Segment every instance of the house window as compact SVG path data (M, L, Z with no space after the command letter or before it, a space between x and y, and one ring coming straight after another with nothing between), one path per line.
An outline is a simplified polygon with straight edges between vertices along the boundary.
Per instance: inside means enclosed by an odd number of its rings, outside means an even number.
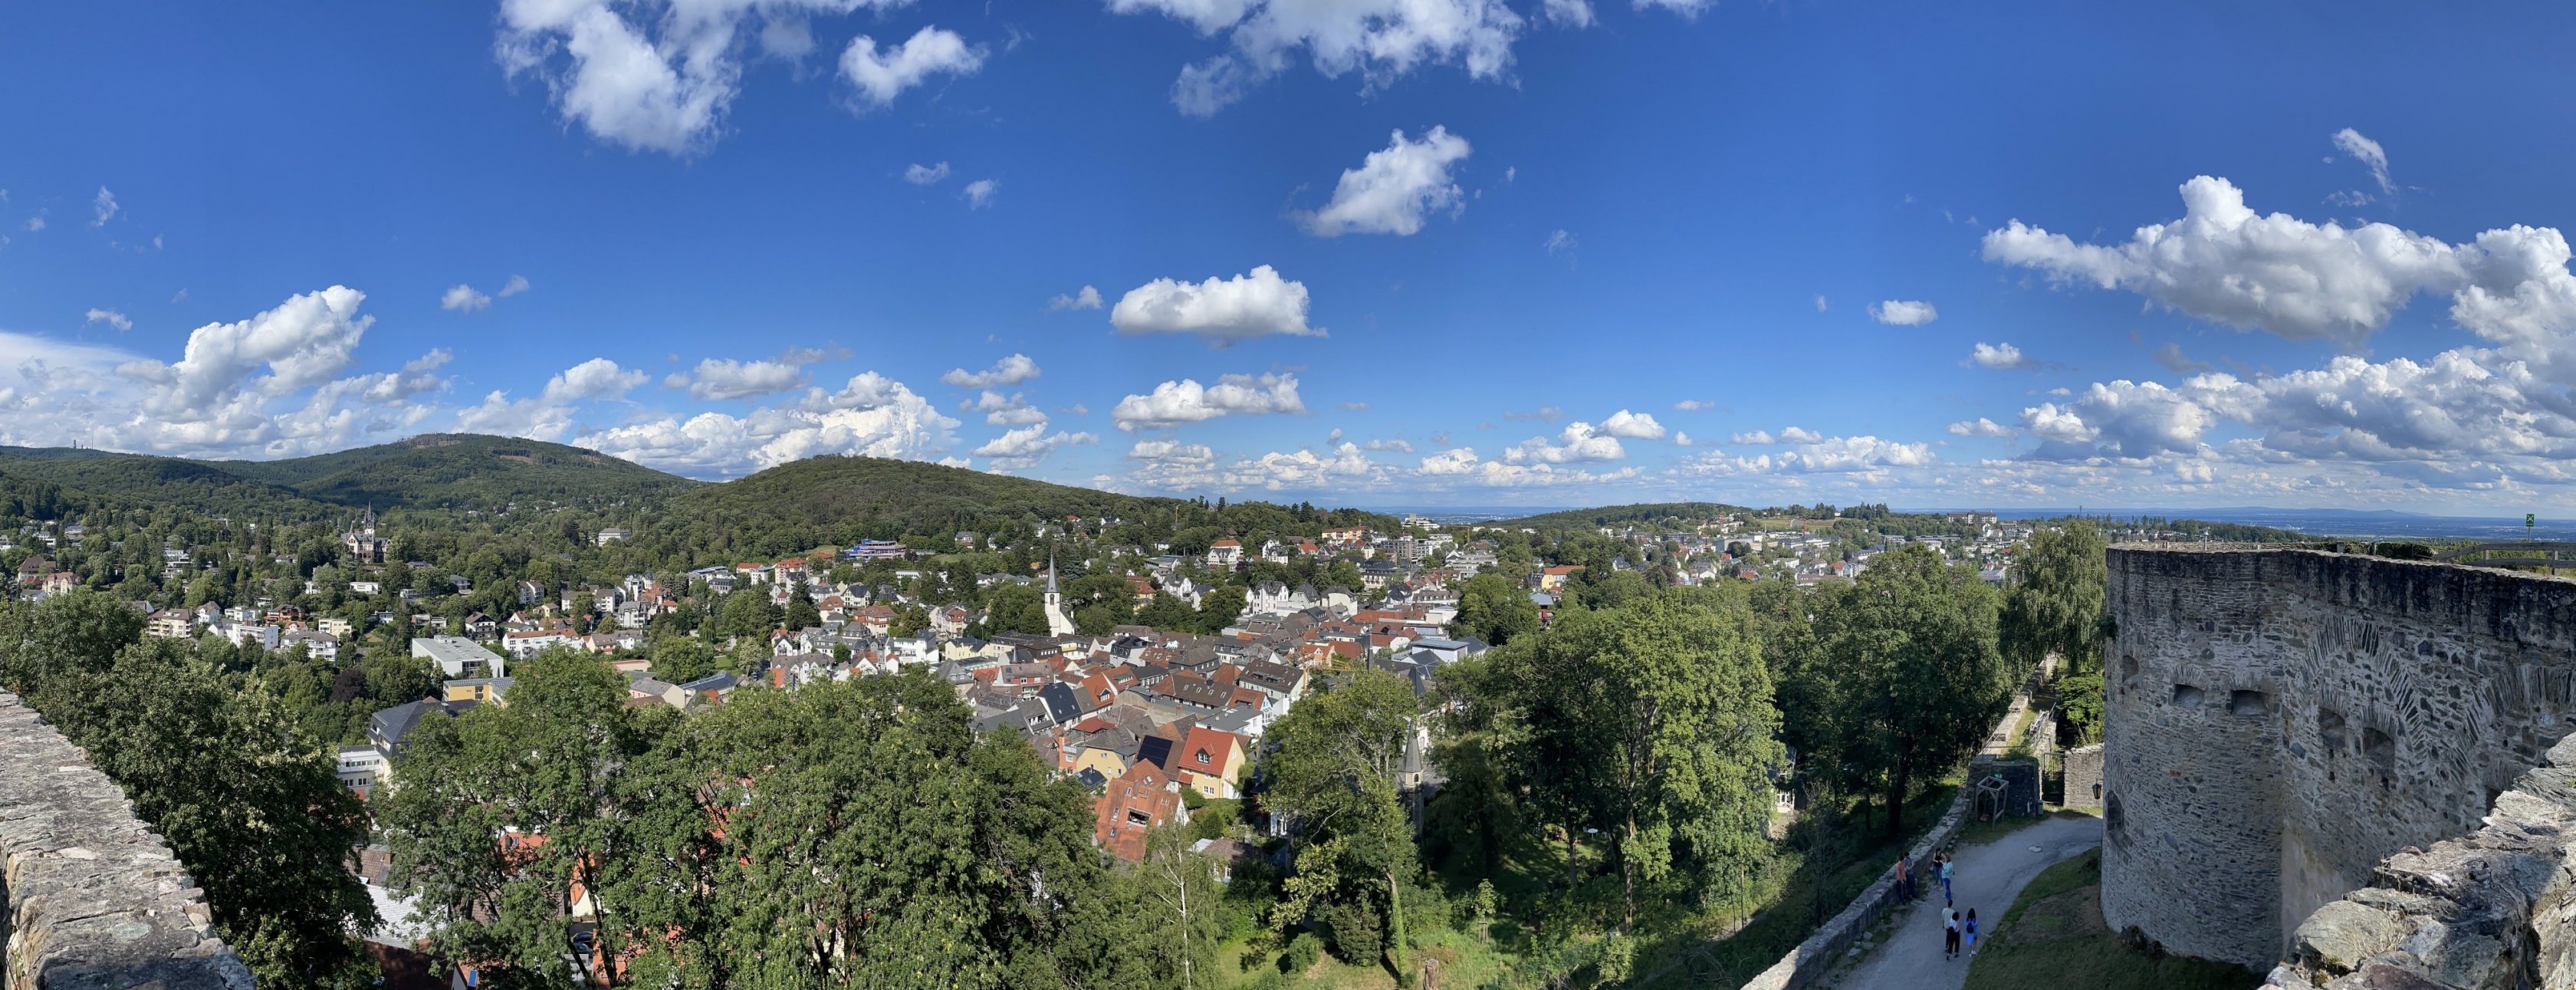
M1149 827L1153 824L1151 816L1141 810L1132 808L1127 811L1127 817L1129 824L1141 827Z
M1199 750L1196 755L1197 762L1202 765L1208 765L1211 761L1210 753L1205 750Z

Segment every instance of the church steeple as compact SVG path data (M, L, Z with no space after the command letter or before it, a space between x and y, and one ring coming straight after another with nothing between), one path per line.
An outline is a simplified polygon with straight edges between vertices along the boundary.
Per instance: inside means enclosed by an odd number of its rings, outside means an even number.
M1050 548L1045 589L1043 595L1043 608L1050 636L1060 637L1074 634L1078 629L1063 610L1053 553Z

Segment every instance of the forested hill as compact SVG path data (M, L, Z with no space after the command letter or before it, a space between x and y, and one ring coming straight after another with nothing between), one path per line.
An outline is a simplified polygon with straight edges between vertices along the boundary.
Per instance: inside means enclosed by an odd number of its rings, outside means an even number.
M703 484L580 448L516 439L474 435L422 435L394 443L279 461L206 461L80 449L0 447L0 475L59 488L56 497L69 503L182 508L213 516L296 519L333 516L355 507L497 509L515 502L601 506L687 491Z
M273 461L225 461L212 463L240 476L290 487L307 497L341 506L499 508L512 502L599 506L683 493L706 484L584 448L521 439L469 434L425 434L394 443L307 457Z
M202 515L247 519L309 520L339 513L340 508L316 501L288 488L239 476L210 463L171 458L72 449L0 447L0 487L11 493L0 497L0 518L54 518L65 513L104 508L153 509L180 508Z
M1401 527L1393 517L1358 510L1133 496L914 461L822 455L723 483L696 482L583 448L483 435L440 434L323 455L274 461L205 461L80 449L0 447L0 518L52 518L90 508L181 509L201 515L253 520L310 521L344 518L352 509L371 505L379 511L566 507L582 511L560 518L570 527L621 525L686 556L781 554L875 538L941 542L963 529L999 536L1025 534L1039 524L1077 516L1096 533L1105 518L1119 520L1118 532L1099 534L1139 545L1166 543L1187 554L1228 536L1256 548L1265 540L1312 537L1328 526L1365 525L1387 532Z
M673 531L683 547L753 556L821 545L845 545L861 538L893 539L973 531L997 536L1014 535L1042 522L1079 517L1087 530L1111 518L1119 521L1118 531L1102 533L1119 541L1145 544L1169 542L1177 552L1198 552L1218 538L1233 537L1254 548L1264 539L1314 535L1328 525L1366 525L1390 531L1401 527L1396 518L1357 510L1133 496L915 461L829 455L799 461L686 493L645 526Z
M1484 525L1501 528L1527 528L1540 530L1638 525L1680 528L1710 520L1720 515L1751 512L1747 508L1720 503L1698 502L1654 503L1565 510L1517 519L1496 521Z

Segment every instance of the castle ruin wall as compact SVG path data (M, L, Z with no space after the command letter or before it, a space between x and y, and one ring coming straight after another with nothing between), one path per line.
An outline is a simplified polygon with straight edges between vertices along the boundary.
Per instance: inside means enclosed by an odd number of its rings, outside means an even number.
M167 844L136 818L131 804L119 786L90 765L87 756L11 694L0 691L0 937L0 987L9 990L99 990L154 986L163 990L252 990L252 974L213 933L208 905Z
M2383 858L2481 830L2492 805L2569 733L2576 708L2576 581L2479 568L2300 550L2216 550L2122 545L2109 551L2108 609L2116 628L2105 655L2103 912L2113 930L2134 930L2174 952L2269 970L2313 912L2369 884Z

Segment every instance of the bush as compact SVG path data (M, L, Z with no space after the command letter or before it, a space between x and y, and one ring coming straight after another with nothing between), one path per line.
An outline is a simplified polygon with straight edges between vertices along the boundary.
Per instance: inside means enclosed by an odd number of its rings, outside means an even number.
M1356 965L1372 964L1384 953L1384 920L1369 902L1341 902L1329 906L1319 913L1332 934L1334 955L1345 962Z
M1290 942L1281 960L1283 971L1290 973L1303 973L1314 965L1322 954L1322 941L1312 932L1300 934Z

